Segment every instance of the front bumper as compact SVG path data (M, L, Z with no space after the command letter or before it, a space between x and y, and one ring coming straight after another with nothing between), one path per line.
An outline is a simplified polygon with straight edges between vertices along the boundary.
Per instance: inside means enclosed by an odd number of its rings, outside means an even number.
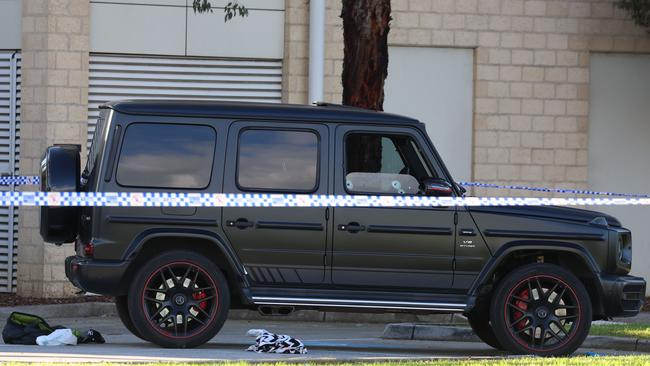
M118 262L99 261L78 256L66 257L65 266L66 277L76 286L87 292L111 296L117 296L126 295L128 288L128 281L124 281L124 277L126 273L129 263L128 261Z
M645 302L646 286L646 282L642 277L611 275L601 275L600 279L602 291L602 302L605 317L631 317L637 315Z

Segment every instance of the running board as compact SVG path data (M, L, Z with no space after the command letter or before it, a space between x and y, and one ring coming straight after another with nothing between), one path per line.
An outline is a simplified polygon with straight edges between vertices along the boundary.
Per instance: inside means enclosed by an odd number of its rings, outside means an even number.
M289 297L265 297L253 296L252 299L256 305L271 305L294 306L323 307L350 308L358 308L396 310L416 310L448 312L463 312L468 304L454 303L407 302L395 301L354 300L340 299L299 298Z

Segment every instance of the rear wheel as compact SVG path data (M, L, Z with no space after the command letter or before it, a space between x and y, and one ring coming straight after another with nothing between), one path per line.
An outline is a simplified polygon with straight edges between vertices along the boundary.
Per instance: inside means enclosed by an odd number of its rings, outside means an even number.
M129 292L128 304L129 312L134 326L146 339L163 347L174 348L189 348L198 346L210 340L221 328L226 319L230 303L228 284L220 269L211 261L198 253L183 251L170 251L153 258L139 271Z
M554 264L534 263L517 268L503 279L494 293L490 313L490 317L494 332L499 342L506 349L514 353L544 356L557 356L571 354L581 345L589 332L592 316L592 309L589 296L583 284L570 272Z
M119 296L115 298L115 302L117 313L121 321L126 328L134 335L141 339L146 340L138 331L133 324L128 309L128 305L127 296Z

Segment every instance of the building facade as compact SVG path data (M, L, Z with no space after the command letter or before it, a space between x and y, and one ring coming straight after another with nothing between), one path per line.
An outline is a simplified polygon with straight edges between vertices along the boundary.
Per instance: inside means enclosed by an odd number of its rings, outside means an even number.
M500 0L393 0L385 110L420 118L456 179L495 183L649 193L650 165L644 158L650 151L650 34L630 21L628 14L615 7L613 0L592 1ZM0 131L7 131L0 143L0 163L4 173L37 175L44 147L56 143L86 144L93 129L99 103L127 98L179 98L308 103L309 57L309 2L305 0L241 0L250 10L249 17L224 23L222 9L226 0L213 0L214 14L193 14L190 0L0 0L0 67L0 80L6 75L7 110L0 114ZM63 258L73 251L69 244L61 248L43 244L38 233L38 209L0 210L5 230L0 232L0 256L6 260L0 263L0 290L32 296L64 297L75 291L63 274ZM343 48L340 0L327 0L324 72L324 101L340 103ZM643 220L650 212L647 208L597 208L616 214L635 233L635 274L650 276L641 259L650 253L650 234ZM476 190L475 195L529 195L524 191Z

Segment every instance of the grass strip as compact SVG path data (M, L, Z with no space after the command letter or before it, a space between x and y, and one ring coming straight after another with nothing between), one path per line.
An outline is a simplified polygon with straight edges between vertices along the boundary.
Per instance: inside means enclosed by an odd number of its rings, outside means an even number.
M626 337L635 338L650 339L650 324L629 323L627 324L602 324L592 325L590 335L605 336L609 336Z
M558 358L519 357L504 359L444 359L428 361L378 362L330 362L313 362L305 361L294 363L267 363L261 362L249 363L243 362L221 363L138 363L137 366L188 366L192 365L199 366L291 366L299 365L304 366L412 366L493 366L633 366L650 365L650 355L635 355L631 356L581 356ZM135 363L118 363L109 362L105 363L74 363L75 366L133 366ZM13 366L39 365L56 366L65 366L70 364L41 362L35 363L11 362L4 365Z

